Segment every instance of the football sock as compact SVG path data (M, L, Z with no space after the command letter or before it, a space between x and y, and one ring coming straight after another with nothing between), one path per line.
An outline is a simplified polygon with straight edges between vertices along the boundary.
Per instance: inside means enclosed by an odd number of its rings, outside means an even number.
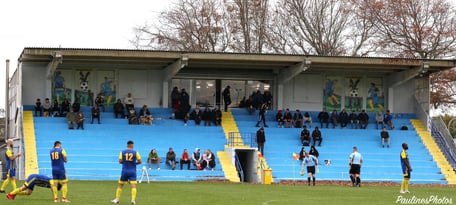
M19 194L17 193L21 192L21 188L16 188L18 189L15 189L8 194L14 195Z
M15 179L11 179L11 182L10 180L13 190L17 188L16 181Z
M308 177L308 183L310 183L311 179L312 178Z
M404 187L404 191L408 191L409 179L407 178L405 179L403 180L405 180Z
M135 188L131 188L131 200L133 200L134 201L136 197L137 190L136 187Z
M355 179L353 175L350 175L350 178L353 184L355 184Z
M63 183L62 186L61 191L62 189L62 198L67 198L68 186L68 184L67 183Z
M356 177L356 183L359 184L361 183L361 181L360 177Z
M403 191L404 191L405 187L405 177L402 181L400 190Z
M17 195L29 195L27 191L25 190L18 192ZM18 189L20 189L19 187Z
M118 199L119 201L122 191L122 189L118 187L116 191L116 199Z
M315 179L317 178L314 177L312 179L314 185L315 183Z
M1 190L5 190L6 187L9 183L10 179L9 177L5 180L4 181L0 189Z
M54 199L57 199L58 198L58 194L56 193L58 193L57 188L57 186L52 186L51 190L52 190L53 195Z

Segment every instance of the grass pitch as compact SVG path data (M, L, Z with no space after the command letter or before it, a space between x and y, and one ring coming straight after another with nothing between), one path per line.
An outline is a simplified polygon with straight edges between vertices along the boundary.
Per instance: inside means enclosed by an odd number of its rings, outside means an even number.
M395 204L399 196L410 198L414 197L427 198L434 196L452 198L456 201L455 187L446 186L410 186L411 193L403 195L399 195L399 186L372 186L366 185L360 188L354 188L349 186L335 185L324 185L312 187L305 185L283 185L277 184L271 185L249 184L238 184L218 182L151 182L150 184L144 183L138 185L138 192L136 201L138 205L182 205L206 204L217 205L255 205L316 204ZM71 204L92 205L102 205L110 204L110 200L114 198L117 185L117 181L70 181L69 188L69 197ZM11 201L7 200L4 195L0 200L0 204L37 205L54 204L50 189L35 187L34 193L29 196L17 196L15 200ZM129 185L125 186L120 200L120 204L130 204L130 190Z

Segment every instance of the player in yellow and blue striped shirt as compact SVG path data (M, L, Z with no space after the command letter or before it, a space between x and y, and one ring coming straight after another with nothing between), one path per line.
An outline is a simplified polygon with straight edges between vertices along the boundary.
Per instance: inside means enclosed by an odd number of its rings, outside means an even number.
M13 190L17 188L16 183L16 168L15 159L21 156L21 153L14 154L13 151L13 143L14 143L12 139L8 139L7 142L7 151L5 152L6 164L5 168L7 172L7 177L5 181L3 183L0 189L0 193L4 193L5 191L6 186L10 183L11 183Z
M61 201L65 203L70 203L70 202L67 198L67 194L68 190L67 186L68 182L68 179L66 175L66 172L64 164L67 162L67 155L65 150L61 147L61 142L57 140L54 144L54 147L50 150L50 154L52 167L52 173L54 184L52 188L54 198L54 202L59 202L57 186L58 182L62 184L62 199Z
M401 184L401 188L400 192L401 194L405 193L409 193L408 188L409 182L411 175L412 169L409 160L407 152L408 148L408 146L405 142L404 144L403 142L402 147L403 148L400 154L400 158L403 176L404 178Z

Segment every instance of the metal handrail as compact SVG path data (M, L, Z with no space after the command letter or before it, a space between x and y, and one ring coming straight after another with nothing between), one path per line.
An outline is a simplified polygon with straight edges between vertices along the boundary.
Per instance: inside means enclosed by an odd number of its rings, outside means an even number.
M456 148L448 129L445 126L444 121L440 118L434 118L433 121L432 126L432 130L431 134L434 138L436 140L437 144L442 151L445 156L450 163L452 167L456 170L456 156L455 152Z
M242 168L242 166L240 162L239 158L237 154L235 154L235 162L236 168L240 178L240 181L243 182L245 181L244 172Z

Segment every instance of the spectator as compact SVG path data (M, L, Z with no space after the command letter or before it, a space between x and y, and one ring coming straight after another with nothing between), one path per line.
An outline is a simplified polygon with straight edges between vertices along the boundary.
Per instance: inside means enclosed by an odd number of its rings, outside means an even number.
M56 98L53 102L52 109L52 116L57 117L57 116L61 116L61 112L58 101Z
M283 128L284 126L284 120L282 110L278 110L277 114L276 115L276 120L278 124L278 128Z
M354 109L351 114L349 116L349 123L351 124L351 128L353 129L357 129L358 127L358 123L359 123L358 119L358 115L356 113Z
M339 118L339 117L336 110L333 110L330 117L330 120L333 127L334 128L338 126Z
M189 155L187 149L184 149L180 159L180 167L181 171L183 168L183 164L187 164L187 168L189 171L190 167L190 160Z
M268 108L271 108L272 103L272 99L273 99L272 95L270 91L266 90L265 92L264 90L263 97L263 102L265 102Z
M259 113L259 119L256 125L256 127L259 127L259 125L262 121L263 123L263 127L268 127L266 123L266 118L265 116L267 109L266 103L263 103L261 106Z
M250 97L246 100L245 105L247 108L248 113L251 115L255 113L255 109L254 102L252 97Z
M364 108L361 113L358 116L359 123L360 125L360 129L366 129L368 125L369 116L368 115L365 111Z
M125 109L128 111L130 111L132 107L134 110L134 100L131 93L128 93L126 98L124 100L125 105Z
M153 117L150 112L147 106L148 105L143 105L139 113L139 119L141 124L144 125L151 125L152 123Z
M202 118L204 122L204 126L211 126L211 124L213 120L213 116L214 116L212 111L206 106L203 115L202 113Z
M384 115L384 119L385 125L386 123L389 127L391 131L392 130L394 129L394 126L392 122L392 118L393 118L390 112L390 110L387 110L385 114Z
M200 149L199 148L195 148L195 152L192 153L192 164L197 167L197 168L199 171L201 167L200 166L202 158L200 151Z
M190 119L193 119L195 121L195 125L199 126L203 118L203 115L201 111L200 110L199 106L196 106L192 113L190 115Z
M74 126L76 123L77 118L75 112L74 114L73 110L69 110L71 111L66 114L66 118L68 123L68 128L70 129L74 129Z
M297 109L294 114L293 116L293 120L294 122L295 128L302 128L303 120L303 116L300 111L301 110Z
M100 123L100 111L96 103L92 108L91 113L92 115L91 124L93 124L94 119L97 119L99 125Z
M309 149L309 154L315 156L317 159L319 157L319 153L318 150L314 147L316 146L311 146L310 151Z
M215 105L214 112L213 110L215 116L215 120L214 124L217 126L221 126L222 118L222 113L218 105L216 107Z
M224 104L224 111L226 112L228 111L228 107L231 103L230 88L229 84L223 91L222 93Z
M184 123L184 126L187 126L188 122L188 121L190 118L190 113L187 113L183 119Z
M288 108L285 111L283 118L285 123L285 127L288 128L292 127L293 121L293 119L291 113Z
M313 145L311 146L315 146L317 141L318 143L319 141L318 146L321 146L322 140L322 136L321 132L318 127L315 127L313 133L312 131Z
M43 116L45 117L49 117L51 112L51 104L49 100L49 98L46 98L44 103L43 106Z
M102 109L103 113L105 111L104 102L104 97L99 94L95 99L95 105L97 105L97 107Z
M385 146L385 140L388 148L390 147L390 143L389 134L386 130L386 127L383 127L381 133L380 132L382 144L383 149Z
M320 123L320 127L324 128L323 127L323 123L326 123L326 128L328 128L329 124L329 115L325 108L323 108L321 112L318 114L318 118Z
M42 116L42 107L40 99L38 98L35 103L34 109L35 117Z
M135 111L134 107L130 107L130 109L128 113L128 124L139 124L139 121L136 115L136 109Z
M378 129L378 125L381 124L381 128L385 127L384 126L384 120L382 112L379 111L379 113L378 111L375 118L376 122L376 129Z
M301 162L304 158L306 153L305 148L304 146L303 146L300 151L299 154L299 159Z
M61 105L61 116L66 116L67 113L70 112L70 104L67 98L64 98L64 100Z
M264 134L264 129L263 127L259 129L256 134L256 141L258 146L258 150L263 156L264 154L264 145L266 141L265 132Z
M75 113L79 113L80 109L80 103L78 98L77 97L75 101L72 105L72 108Z
M304 124L303 129L301 132L300 138L301 140L302 146L309 146L311 141L310 135L310 131L306 129L308 128Z
M152 149L149 154L148 157L148 166L149 170L151 169L152 165L153 164L157 164L157 170L160 170L160 157L159 157L157 152L156 149Z
M349 121L349 117L348 114L345 109L341 109L343 110L339 113L339 119L341 126L342 129L344 129L347 125Z
M173 109L173 114L175 114L179 108L180 102L180 93L178 89L178 87L174 87L171 93L171 105Z
M202 170L206 170L207 167L213 171L216 165L215 160L215 155L210 151L212 150L208 149L203 156L203 159L201 163L201 168Z
M308 113L310 112L305 112L303 120L303 125L306 125L304 124L309 123L309 128L313 127L312 126L312 118L310 114Z
M78 129L82 128L80 129L84 130L84 115L82 111L79 111L77 115L77 129Z
M186 113L189 112L190 108L190 101L189 103L190 97L189 95L184 88L182 90L181 88L180 97L180 109Z
M113 108L115 116L115 119L116 117L117 119L120 114L120 118L125 118L125 113L124 106L119 98L118 100L117 98L117 102L114 104Z
M166 155L166 164L172 167L170 168L173 170L174 170L176 166L175 163L176 165L176 155L174 151L173 152L173 148L170 147L169 150Z

